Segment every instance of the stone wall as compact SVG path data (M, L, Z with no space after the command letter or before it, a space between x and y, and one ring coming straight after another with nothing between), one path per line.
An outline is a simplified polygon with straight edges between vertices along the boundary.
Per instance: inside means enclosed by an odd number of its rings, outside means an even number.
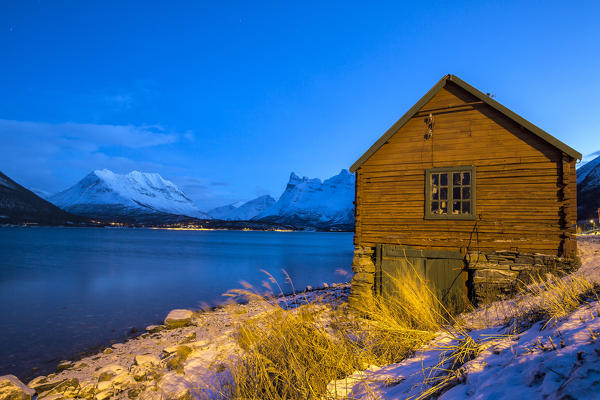
M469 298L474 305L478 306L515 295L518 291L521 284L530 282L530 276L545 276L548 272L559 276L573 271L579 267L581 261L577 258L563 258L540 254L521 253L517 251L496 251L491 253L471 252L465 256L465 263L468 273L468 282ZM349 298L350 307L359 308L371 299L374 293L374 285L376 268L375 251L374 247L355 246L352 268L354 273L351 283L351 292Z
M348 300L351 307L356 308L360 308L367 301L372 298L374 292L375 266L375 248L364 246L355 246L352 268L354 274L351 283L351 291Z
M540 254L519 253L518 251L496 251L491 253L471 252L466 256L466 264L469 275L468 283L471 301L477 306L501 299L509 297L517 293L519 289L519 285L529 283L533 275L543 277L549 273L560 276L571 272L579 267L580 261L576 258L563 258Z

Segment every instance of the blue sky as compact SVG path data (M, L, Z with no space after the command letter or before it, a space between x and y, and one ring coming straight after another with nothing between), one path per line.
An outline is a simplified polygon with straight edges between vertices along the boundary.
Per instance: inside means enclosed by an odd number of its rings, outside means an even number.
M276 197L282 192L291 171L312 177L327 178L350 166L372 143L446 73L453 73L485 92L494 93L497 100L587 156L600 150L600 31L598 2L467 1L463 2L308 2L54 1L0 0L0 170L27 187L53 192L67 188L93 169L108 168L121 173L137 170L157 172L181 186L203 209L269 193Z

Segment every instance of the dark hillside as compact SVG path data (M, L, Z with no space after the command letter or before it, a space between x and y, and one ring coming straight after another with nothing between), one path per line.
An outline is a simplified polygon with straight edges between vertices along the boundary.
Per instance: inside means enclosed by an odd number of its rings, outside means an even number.
M68 225L85 223L88 219L73 215L64 211L25 188L14 181L0 171L0 225L5 224L28 224L51 225Z

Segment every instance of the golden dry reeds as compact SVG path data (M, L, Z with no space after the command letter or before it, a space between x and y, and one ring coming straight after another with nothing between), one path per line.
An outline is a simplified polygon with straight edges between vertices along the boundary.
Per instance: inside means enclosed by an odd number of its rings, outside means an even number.
M531 276L531 283L523 286L522 293L532 298L533 302L525 307L525 313L529 315L536 315L537 319L545 319L544 327L551 322L559 320L567 316L590 298L598 299L598 291L595 284L582 276L574 275L570 275L562 278L551 275L544 277L537 275Z
M254 317L242 321L238 324L236 337L238 344L243 351L241 357L230 365L232 382L225 397L241 399L318 399L335 398L337 393L326 390L328 384L373 365L385 365L402 360L431 340L448 320L443 307L422 278L416 275L394 280L393 295L383 298L376 296L365 298L359 309L349 310L345 307L333 308L328 305L308 304L293 309L283 308L271 298L261 296L248 289L231 291L230 295L248 297L262 305L264 312ZM273 277L269 275L270 282L277 285Z

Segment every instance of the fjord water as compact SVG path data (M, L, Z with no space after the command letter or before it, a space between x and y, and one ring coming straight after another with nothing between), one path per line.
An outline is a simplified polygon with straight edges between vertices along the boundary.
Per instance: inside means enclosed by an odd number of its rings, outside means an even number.
M162 321L169 310L176 308L198 308L205 305L215 305L224 301L223 292L233 288L240 288L240 280L259 286L266 278L261 268L273 274L283 287L285 279L281 269L287 270L296 287L316 286L324 282L343 282L349 278L339 274L338 269L350 270L352 255L352 233L217 231L182 231L138 229L62 228L0 228L0 375L11 373L25 379L51 372L59 361L109 344L111 340L123 340L135 330L144 330L145 326ZM291 292L291 288L285 285L284 290Z

